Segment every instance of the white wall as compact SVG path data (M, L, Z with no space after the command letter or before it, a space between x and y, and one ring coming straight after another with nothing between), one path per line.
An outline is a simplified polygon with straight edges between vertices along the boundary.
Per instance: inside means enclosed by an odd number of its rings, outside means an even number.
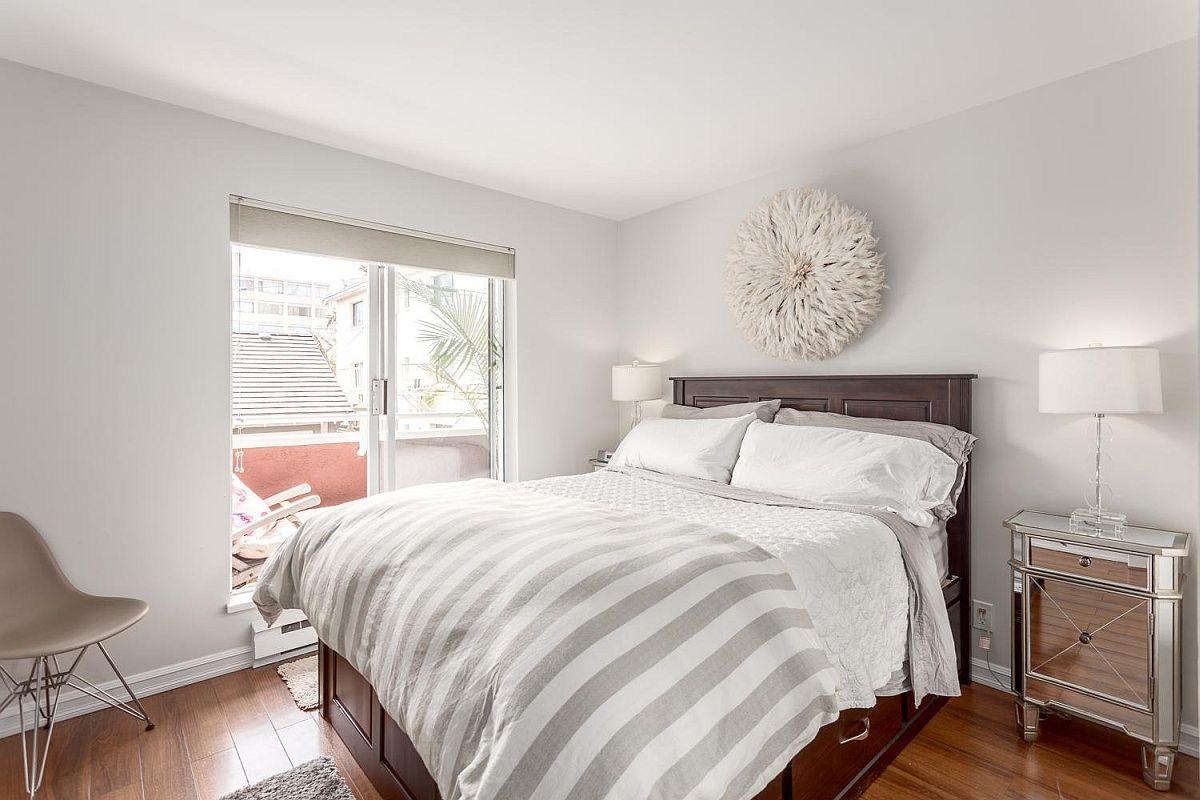
M250 614L228 616L229 329L230 287L227 198L232 193L308 209L516 247L515 338L508 343L517 417L506 432L514 467L523 479L584 470L588 456L612 442L614 423L607 376L617 349L615 323L616 224L0 61L0 342L0 509L21 511L42 529L67 572L84 590L141 597L152 605L149 617L112 644L128 675L247 645Z
M782 374L880 372L975 372L973 426L981 441L973 461L973 595L995 604L997 629L993 662L1009 664L1007 539L1001 521L1021 508L1069 510L1080 504L1087 479L1088 422L1076 417L1037 414L1036 360L1039 350L1103 343L1157 346L1162 351L1165 413L1160 417L1113 418L1116 504L1138 522L1197 531L1197 325L1196 44L1193 40L858 146L624 222L619 229L621 345L624 357L664 362L670 374ZM722 261L737 224L761 198L781 188L808 184L828 188L872 217L889 272L882 315L861 339L827 363L787 363L759 353L736 333L721 296ZM1186 600L1186 720L1196 721L1196 546Z

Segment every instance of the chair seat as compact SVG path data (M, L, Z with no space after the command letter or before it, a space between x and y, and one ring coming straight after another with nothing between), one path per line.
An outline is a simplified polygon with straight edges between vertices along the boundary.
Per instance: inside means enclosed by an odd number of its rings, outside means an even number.
M28 603L19 609L5 609L0 616L0 660L20 659L64 653L105 640L131 626L146 614L148 606L144 601L130 598L95 596L73 591L53 597L53 602L37 602L45 598L30 598Z

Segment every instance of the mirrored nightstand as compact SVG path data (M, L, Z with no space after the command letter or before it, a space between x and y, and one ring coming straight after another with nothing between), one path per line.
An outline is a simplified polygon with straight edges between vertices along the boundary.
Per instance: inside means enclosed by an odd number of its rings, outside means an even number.
M1142 742L1143 779L1155 789L1169 790L1179 738L1181 703L1181 591L1189 534L1130 526L1118 537L1071 533L1068 516L1024 511L1003 522L1012 534L1010 565L1013 579L1013 687L1017 697L1017 721L1027 742L1037 740L1044 709L1055 709L1117 728Z

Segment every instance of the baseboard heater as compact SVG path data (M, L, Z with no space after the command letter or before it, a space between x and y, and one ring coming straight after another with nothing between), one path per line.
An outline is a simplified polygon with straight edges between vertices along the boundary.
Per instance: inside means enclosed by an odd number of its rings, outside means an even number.
M315 650L317 642L317 634L301 610L287 610L282 613L274 625L270 627L260 618L252 622L254 660L253 667L259 667Z

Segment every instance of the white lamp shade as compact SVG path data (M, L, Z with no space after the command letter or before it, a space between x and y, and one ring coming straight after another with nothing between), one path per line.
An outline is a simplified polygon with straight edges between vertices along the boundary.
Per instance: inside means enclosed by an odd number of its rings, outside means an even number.
M1159 353L1157 349L1146 347L1091 347L1041 353L1039 357L1039 411L1045 413L1111 414L1163 413Z
M662 369L660 365L635 363L631 365L612 366L612 400L617 401L640 401L658 399L662 397Z

